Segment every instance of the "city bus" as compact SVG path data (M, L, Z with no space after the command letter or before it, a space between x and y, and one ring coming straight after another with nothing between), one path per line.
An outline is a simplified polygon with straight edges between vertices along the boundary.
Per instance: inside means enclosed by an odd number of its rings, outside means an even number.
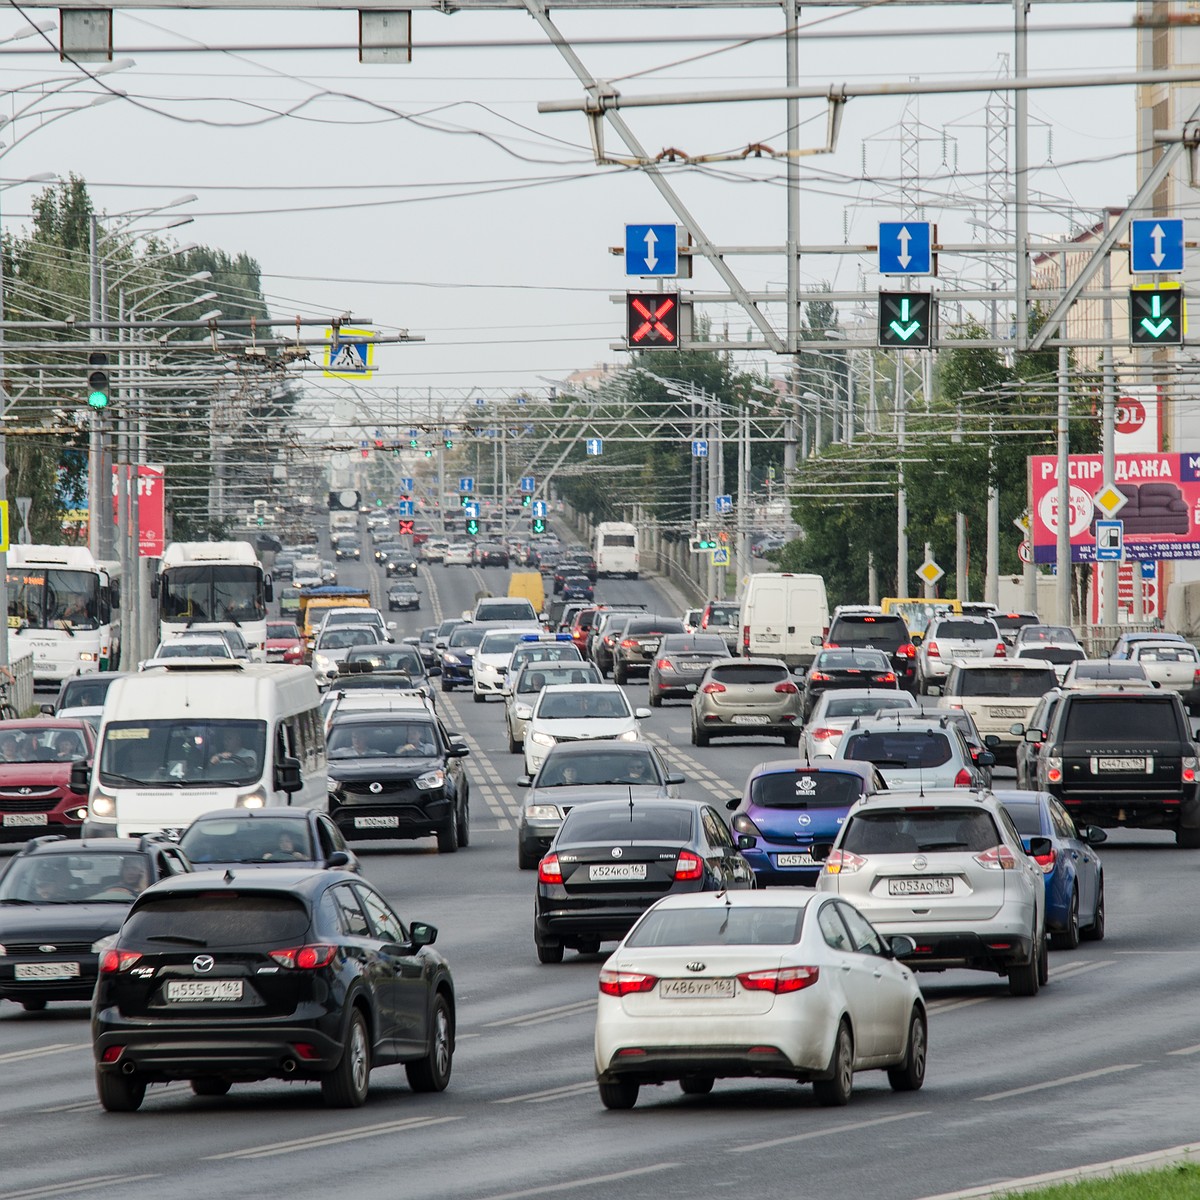
M117 655L115 568L97 563L87 547L13 544L7 554L8 619L11 655L20 655L25 648L32 649L34 683L57 683L72 676L113 669Z
M594 556L596 561L597 578L621 576L637 579L639 575L639 537L637 529L633 524L621 522L604 522L597 525Z
M151 594L158 602L161 641L166 640L197 623L228 623L237 626L256 657L261 659L266 639L266 605L273 597L272 583L249 542L168 543L163 552L158 575L152 581Z

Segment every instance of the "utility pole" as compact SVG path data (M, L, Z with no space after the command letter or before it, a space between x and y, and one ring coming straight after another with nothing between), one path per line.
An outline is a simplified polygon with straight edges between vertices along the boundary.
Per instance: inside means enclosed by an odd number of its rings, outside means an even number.
M1111 345L1103 351L1102 430L1103 478L1105 484L1112 485L1115 479L1115 427L1116 381L1114 354ZM1100 565L1099 575L1102 597L1102 607L1099 615L1102 624L1111 625L1117 624L1119 579L1119 563L1106 561ZM1103 335L1110 344L1113 336L1113 321L1112 300L1106 295L1102 303ZM1106 253L1102 268L1102 286L1106 293L1111 287L1111 257ZM1104 231L1108 233L1110 213L1107 208L1104 213Z
M1071 519L1069 465L1069 376L1068 348L1061 346L1058 352L1058 415L1057 419L1058 481L1056 557L1057 578L1056 583L1057 619L1060 624L1069 626L1071 622L1071 561L1070 528Z
M906 404L903 350L897 350L895 413L898 461L897 512L897 571L896 594L902 597L909 595L908 564L908 518L904 460L906 433Z

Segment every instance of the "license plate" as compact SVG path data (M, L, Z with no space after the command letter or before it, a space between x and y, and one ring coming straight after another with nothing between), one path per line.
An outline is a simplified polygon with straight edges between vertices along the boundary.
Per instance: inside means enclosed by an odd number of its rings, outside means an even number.
M7 827L22 827L45 826L47 822L47 816L43 813L35 814L3 814L2 824Z
M228 1002L241 1000L243 995L243 985L241 980L186 980L184 981L169 981L166 985L166 996L168 1001L183 1002Z
M660 643L657 641L644 641L639 644L639 649L645 653L655 653L659 648Z
M398 828L399 820L398 816L369 816L354 818L354 828L359 829L373 829Z
M679 664L680 669L689 670L704 670L708 663L702 660L698 661L692 661L681 661Z
M1025 710L1017 708L993 708L989 710L989 715L998 718L1005 718L1018 719L1025 716Z
M912 878L890 879L888 885L888 891L890 895L898 896L915 895L931 895L950 894L953 890L953 880L948 877L932 877L930 878Z
M767 725L770 721L769 717L765 715L758 715L742 714L731 717L731 723L737 725Z
M733 998L735 994L735 982L733 978L720 978L716 979L669 979L660 981L659 993L662 998L695 998L700 999L723 998Z
M780 867L805 867L817 865L811 855L799 853L784 853L776 855L776 864Z
M646 863L625 863L623 864L592 864L589 869L589 881L597 881L645 880L646 876Z
M1097 761L1097 770L1103 772L1133 771L1142 772L1146 771L1146 759L1142 757L1099 757Z
M19 980L66 980L80 977L80 964L76 962L56 962L54 963L22 963L14 965L14 979Z
M947 652L947 657L952 658L964 658L979 657L980 651L974 648L962 648L964 649L954 650Z

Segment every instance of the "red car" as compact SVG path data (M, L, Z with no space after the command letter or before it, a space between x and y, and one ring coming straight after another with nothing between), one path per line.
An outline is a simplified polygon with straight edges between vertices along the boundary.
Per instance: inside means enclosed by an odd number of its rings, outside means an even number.
M604 606L581 609L576 615L570 630L572 640L585 659L587 658L587 650L590 634L593 626Z
M268 621L266 629L265 651L266 661L303 665L305 648L304 641L296 625L287 621Z
M79 760L91 760L94 752L94 734L90 724L81 720L61 720L45 717L0 722L0 841L26 840L38 834L54 832L77 836L87 811L87 794L73 792L69 786L72 764Z

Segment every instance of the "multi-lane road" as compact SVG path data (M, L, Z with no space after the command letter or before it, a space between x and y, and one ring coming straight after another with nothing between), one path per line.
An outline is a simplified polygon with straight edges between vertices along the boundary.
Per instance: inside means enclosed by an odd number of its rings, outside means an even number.
M273 1082L235 1088L225 1099L197 1099L184 1084L152 1088L137 1115L105 1115L95 1101L85 1006L55 1005L39 1015L0 1005L0 1200L50 1200L58 1196L140 1198L367 1196L470 1200L546 1196L699 1200L724 1195L873 1195L901 1200L1153 1150L1193 1140L1200 1093L1200 1018L1196 1016L1198 853L1177 850L1166 835L1117 833L1103 850L1108 904L1108 940L1051 955L1051 983L1034 999L1012 999L1002 979L960 972L921 977L930 1008L930 1059L924 1091L893 1095L883 1075L861 1075L848 1109L820 1109L807 1086L720 1081L710 1096L684 1097L677 1087L647 1088L632 1112L606 1112L595 1094L591 1050L598 956L569 955L561 966L539 966L532 944L532 875L516 867L515 826L522 758L507 752L500 702L477 705L462 691L436 698L449 728L460 731L471 747L471 847L439 857L431 839L363 849L364 868L405 917L432 921L455 973L460 1009L452 1085L442 1096L416 1096L397 1067L376 1071L368 1104L358 1111L326 1111L316 1087ZM722 801L736 794L753 763L790 753L767 739L693 748L688 739L688 706L667 704L644 723L644 735L660 747L697 797ZM422 572L422 611L396 615L399 636L468 607L480 589L503 590L507 573L435 566ZM675 612L653 581L600 582L598 599L634 599ZM383 583L381 571L365 565L343 569L343 581ZM627 688L644 705L645 684Z

